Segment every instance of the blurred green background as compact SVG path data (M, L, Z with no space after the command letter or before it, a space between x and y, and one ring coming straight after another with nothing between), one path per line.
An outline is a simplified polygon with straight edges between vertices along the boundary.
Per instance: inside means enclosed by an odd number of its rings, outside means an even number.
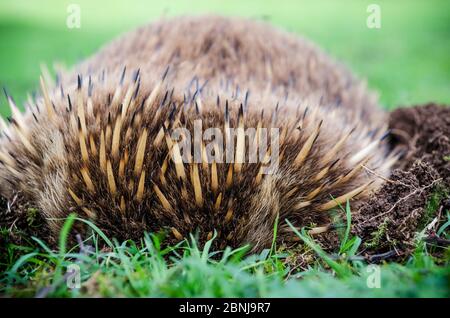
M56 62L71 65L93 53L103 44L119 34L151 21L158 17L185 14L214 13L252 17L267 20L286 29L303 35L319 44L330 54L344 62L360 76L367 79L370 87L379 92L382 104L389 109L400 106L433 101L450 104L450 1L442 0L425 1L399 0L354 0L350 1L322 0L306 1L284 0L205 0L189 1L185 0L157 1L131 0L105 1L73 0L69 1L53 0L30 1L22 0L1 0L0 5L0 84L6 87L20 103L24 101L27 93L37 88L41 62L51 66ZM366 25L367 5L375 3L381 6L381 29L369 29ZM70 29L66 26L67 8L73 2L81 7L81 29ZM9 113L5 98L0 98L0 112L4 115Z

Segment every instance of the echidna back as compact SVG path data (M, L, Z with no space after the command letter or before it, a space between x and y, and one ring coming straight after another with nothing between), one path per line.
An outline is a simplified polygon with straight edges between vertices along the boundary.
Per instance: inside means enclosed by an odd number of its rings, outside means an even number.
M41 79L42 96L30 101L25 115L19 112L13 101L9 99L13 112L11 123L4 126L0 152L0 193L9 199L18 194L34 205L47 220L52 237L56 237L64 218L71 212L92 220L107 234L122 239L139 238L143 231L166 231L171 240L177 241L195 232L203 242L216 234L218 247L252 244L255 250L265 247L272 241L274 222L280 219L278 240L292 240L292 231L284 220L288 219L297 227L310 226L312 235L331 229L329 210L351 199L357 202L379 187L396 159L385 144L386 126L383 112L362 82L307 41L259 22L216 17L196 17L162 20L127 34L110 44L68 73L59 75L60 83L52 88ZM200 120L202 133L209 128L217 129L223 136L224 149L232 145L234 161L208 160L209 140L195 140L195 126ZM256 162L250 162L246 151L262 140L262 128L278 132L277 138L268 142L265 155ZM182 144L198 144L200 151L199 161L180 161L181 151L172 136L180 127L184 131L181 137ZM278 166L271 174L263 174L267 157L276 154ZM249 127L255 129L255 135L243 134ZM229 128L238 128L236 135L229 136ZM213 154L219 153L213 144Z

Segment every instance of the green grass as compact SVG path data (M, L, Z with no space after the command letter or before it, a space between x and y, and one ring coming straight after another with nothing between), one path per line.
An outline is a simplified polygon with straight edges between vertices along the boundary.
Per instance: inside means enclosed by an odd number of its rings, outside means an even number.
M367 282L373 273L362 255L362 249L377 244L377 232L369 242L351 234L351 211L348 205L341 211L345 219L336 251L326 251L303 229L296 233L301 241L297 248L290 250L273 243L271 248L255 255L248 255L246 247L215 252L208 249L209 244L199 247L193 237L176 246L166 246L162 235L147 234L138 242L118 242L108 237L88 221L70 217L62 228L58 248L50 248L39 238L28 236L20 246L9 241L9 229L1 228L0 234L5 245L0 256L0 295L49 297L114 296L198 297L202 296L257 297L261 296L306 297L399 297L450 297L450 251L419 240L419 232L415 252L401 263L384 263L380 265L381 288L369 288ZM0 2L0 84L6 86L20 103L24 101L27 93L36 90L41 62L52 66L55 61L70 66L94 52L103 44L121 33L146 23L162 15L195 14L209 12L266 19L283 28L303 35L316 42L332 55L343 61L359 75L367 79L369 86L379 93L382 104L389 109L404 105L434 101L450 104L450 1L377 0L382 12L382 28L378 30L366 28L367 5L374 2L365 0L283 1L230 0L162 1L149 4L143 0L121 0L106 4L100 1L77 0L81 7L82 29L68 29L65 24L67 5L73 1L44 0L40 1L11 0ZM67 242L76 222L83 222L92 228L92 235L84 239L82 244L70 248ZM81 290L66 287L67 271L75 263L81 270ZM426 206L427 212L418 232L432 221L437 211L441 194L437 193ZM447 217L436 233L443 239L449 239L450 218L448 210ZM0 98L0 114L9 115L5 100ZM309 266L303 265L306 258Z
M351 221L350 207L348 203L345 209L347 220L343 238L335 253L325 252L303 227L300 232L287 221L302 242L296 249L277 248L274 240L271 248L264 250L259 254L248 255L248 245L237 249L228 249L213 252L210 248L215 236L203 246L199 247L194 235L175 246L165 246L163 234L147 234L138 242L129 241L119 242L110 239L91 222L71 215L66 219L60 235L58 249L51 249L39 238L31 237L29 243L18 246L8 242L5 253L1 257L0 293L12 297L155 297L450 297L450 254L448 249L439 257L434 256L435 247L418 239L415 251L404 264L386 263L379 265L368 265L360 254L361 238L350 235ZM68 238L74 222L83 222L92 228L92 234L74 247L68 248ZM74 264L79 268L81 288L70 288L67 282L75 282L69 271ZM449 239L450 212L447 210L447 220L436 232L443 238ZM306 268L298 267L299 257L309 257L316 255ZM277 232L277 223L274 224L274 239ZM2 231L2 235L9 235L8 231Z
M40 240L34 237L31 246L8 246L8 253L11 257L0 280L0 293L11 296L66 297L96 296L115 297L292 297L450 297L448 282L450 278L449 262L440 267L429 253L426 244L418 244L416 252L405 265L393 264L380 265L378 269L380 274L380 288L370 288L374 269L358 259L353 260L359 245L358 240L350 240L347 249L333 258L324 252L304 230L296 233L305 243L303 253L315 252L319 257L314 265L304 271L296 271L289 259L296 256L292 251L265 250L259 254L247 256L245 247L233 250L228 248L223 251L210 251L211 241L199 248L194 237L175 246L164 246L162 237L157 235L145 235L140 242L127 241L120 243L110 240L90 222L84 220L93 227L94 233L81 244L67 250L66 242L72 223L82 221L71 216L67 220L61 232L58 251L53 251ZM75 263L79 268L82 289L70 289L66 283L72 279L65 271ZM107 248L100 249L105 243Z

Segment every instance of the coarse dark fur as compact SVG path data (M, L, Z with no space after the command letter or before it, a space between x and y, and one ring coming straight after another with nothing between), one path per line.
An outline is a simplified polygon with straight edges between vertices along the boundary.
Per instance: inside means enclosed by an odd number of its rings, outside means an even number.
M196 231L201 241L209 239L217 232L216 246L239 246L249 242L255 251L267 247L272 240L274 223L279 215L279 241L294 237L284 219L290 220L296 227L312 226L311 235L330 230L329 210L349 199L360 199L378 187L396 159L388 150L383 138L386 134L386 116L363 83L309 42L260 22L233 18L209 17L186 17L161 20L123 36L69 72L59 74L59 84L52 86L41 78L42 96L29 101L25 115L19 112L12 99L8 96L13 112L10 124L4 124L0 147L0 194L8 199L18 193L38 207L47 221L53 237L57 235L64 217L73 212L92 220L107 234L122 239L139 238L143 231L166 231L175 242ZM185 127L192 133L195 119L201 119L203 128L217 127L226 135L226 127L280 128L280 163L274 174L261 175L263 163L222 163L210 162L175 164L178 147L170 135L176 128ZM243 138L237 134L234 151L247 150L257 137ZM201 147L204 158L208 142L204 141Z

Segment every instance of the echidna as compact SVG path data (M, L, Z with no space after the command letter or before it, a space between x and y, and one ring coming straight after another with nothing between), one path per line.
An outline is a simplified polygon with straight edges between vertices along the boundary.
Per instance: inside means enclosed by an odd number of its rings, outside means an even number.
M280 217L278 240L290 240L293 234L285 219L298 227L312 226L311 234L326 231L330 226L329 210L351 199L360 199L378 187L396 159L383 140L386 135L386 119L374 96L361 81L315 46L303 39L276 29L264 23L235 18L207 17L181 17L172 19L164 19L125 35L67 73L59 74L57 84L52 86L41 78L41 96L29 100L24 114L20 113L12 98L7 96L13 114L8 125L2 122L0 185L0 194L7 199L18 193L38 208L47 220L52 236L56 237L64 218L71 212L92 220L107 234L120 239L137 238L145 231L165 231L174 242L195 232L203 242L216 234L218 247L252 244L254 250L268 247L273 237L274 221ZM203 130L215 127L224 137L224 148L232 144L232 163L220 159L220 139L195 139L194 128L200 122ZM264 159L249 163L248 149L262 141L262 129L278 128L278 150L276 140L268 138ZM197 154L179 151L188 142L199 147L200 160L180 161L181 156L192 159ZM270 174L262 173L275 153L279 156L278 167ZM172 137L177 128L186 128L177 141ZM256 128L254 136L243 133L246 128ZM230 134L229 128L238 128L236 134Z

